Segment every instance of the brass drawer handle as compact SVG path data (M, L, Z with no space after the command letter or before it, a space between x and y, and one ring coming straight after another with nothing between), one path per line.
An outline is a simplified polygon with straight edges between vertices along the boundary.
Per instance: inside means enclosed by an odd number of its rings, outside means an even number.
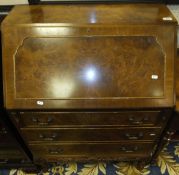
M32 120L33 122L40 126L46 126L50 125L50 122L51 124L53 120L50 116L47 121L48 122L40 122L38 118L33 117Z
M8 133L6 129L7 128L2 128L0 131L0 135L4 135Z
M171 141L172 136L176 133L172 131L168 131L166 134L166 135L163 139L168 142Z
M53 141L57 138L57 134L55 133L53 133L50 137L43 135L45 134L40 134L39 137L40 138L44 140L45 141Z
M132 135L128 133L127 133L124 135L128 138L127 139L131 140L135 140L143 138L144 134L141 132L135 135Z
M136 146L132 149L127 149L126 147L122 147L121 150L127 153L133 153L137 151L138 151L138 147Z
M62 149L58 149L52 150L54 149L49 149L48 153L49 151L49 155L50 154L54 155L61 154L65 151Z
M141 120L139 121L137 120L132 116L129 117L129 122L132 124L136 125L140 125L144 124L144 123L149 121L149 120L148 116L146 116Z
M23 160L20 160L20 163L24 164L29 163L29 160L25 159L21 159Z

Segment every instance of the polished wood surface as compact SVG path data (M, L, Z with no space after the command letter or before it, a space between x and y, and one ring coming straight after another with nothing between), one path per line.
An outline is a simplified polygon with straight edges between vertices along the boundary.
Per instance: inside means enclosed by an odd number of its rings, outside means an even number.
M89 127L91 128L67 128L59 129L57 128L49 129L35 128L37 129L31 128L33 129L27 128L23 128L21 132L24 137L29 143L34 142L46 141L47 142L76 142L80 141L85 142L92 142L96 141L100 142L104 141L109 142L113 141L117 142L122 141L136 140L140 141L141 140L150 141L158 139L160 134L161 134L161 129L159 128L146 128L148 127L142 128L106 128L108 129L100 128L95 128Z
M42 158L47 160L48 161L57 161L62 159L67 160L73 160L74 158L78 161L83 160L96 160L96 157L103 160L120 160L129 159L131 160L136 159L146 158L150 156L151 150L153 148L154 144L150 142L134 143L132 145L128 143L124 143L120 142L122 143L96 143L84 144L80 143L74 144L62 144L64 145L58 144L30 144L30 147L33 152L36 156L33 158L38 159ZM106 156L105 152L108 152L108 155ZM98 153L98 155L95 154Z
M160 151L165 140L167 140L167 124L170 120L175 103L174 78L174 67L176 52L176 21L165 5L132 4L110 5L91 5L70 5L48 6L16 6L3 23L2 27L3 47L3 72L5 108L17 129L32 152L35 160L41 159L47 162L82 159L88 159L100 160L104 159L127 160L140 160L147 163Z
M161 134L171 114L170 110L160 111L123 111L117 112L49 112L11 112L11 118L32 152L35 160L42 159L50 162L54 161L85 160L108 160L112 159L119 160L131 160L135 157L130 153L126 155L125 150L130 150L137 145L144 145L142 148L135 150L136 159L146 158L147 157L150 159L155 152L157 146L157 142L160 142L161 138ZM66 150L64 154L57 153L57 155L50 155L47 150L57 150L58 146L54 147L55 143ZM100 155L97 149L104 144L107 150L109 149L115 154L111 155L106 152ZM93 144L99 144L94 149L95 154L100 156L94 156L91 152L87 152ZM122 153L119 149L114 150L115 146L123 142L125 146L120 149L125 148ZM80 147L86 147L83 154L74 154ZM47 147L38 151L40 145ZM145 154L141 153L146 150ZM115 151L119 152L116 155ZM90 156L85 157L85 154ZM38 145L32 147L31 145ZM74 153L71 152L73 149ZM148 147L149 145L153 147Z
M69 24L76 25L89 24L94 25L98 24L100 25L105 24L103 25L110 24L118 25L131 24L161 24L159 23L166 24L176 22L174 17L166 7L165 5L161 4L120 4L116 5L108 4L110 5L98 4L92 4L82 5L78 4L78 5L72 4L74 5L55 5L57 6L49 5L48 6L44 5L30 6L26 5L22 6L17 6L12 10L10 14L3 23L4 25L8 24L33 25L40 26L38 25L50 26L60 24L65 25ZM173 20L163 20L163 17L171 17Z
M142 127L149 126L163 126L168 119L169 115L167 115L161 111L128 111L118 112L112 111L114 112L20 112L19 117L16 115L11 114L12 119L16 125L21 128L29 128L40 127L44 128L46 127L51 128L78 127L87 127L91 126L95 127L120 126L144 126Z
M119 108L174 107L174 91L173 87L174 81L174 62L176 43L175 44L176 30L176 20L164 21L155 25L157 21L152 21L148 24L142 22L134 24L131 21L145 17L145 14L140 13L140 9L148 8L148 5L139 5L114 5L108 6L103 5L83 6L79 5L83 12L83 16L89 16L88 9L92 10L96 9L96 14L99 10L99 17L102 21L97 25L90 23L84 25L83 20L79 23L74 20L79 19L74 15L70 15L64 11L72 12L72 10L78 8L78 6L55 6L53 15L49 15L48 10L52 10L52 6L23 6L15 8L5 20L2 27L3 33L3 46L4 86L5 106L8 109L92 109ZM162 19L161 15L170 17L168 10L162 5L151 5L149 9L158 8L163 9L161 14L156 13ZM109 21L114 21L114 23L108 24L104 15L100 16L100 11L108 9L111 12ZM61 23L59 20L64 18L68 20L68 17L73 20L74 26L70 26L68 21ZM120 8L127 8L131 10L130 12L138 14L137 18L125 12ZM122 19L126 22L125 26L118 18L117 12L123 13ZM43 11L43 17L35 13L41 11L41 8L48 9ZM22 15L21 10L25 15L17 21L15 16ZM36 9L32 16L29 13L29 8ZM156 20L156 17L148 14L150 19ZM35 15L34 23L26 20L33 19L33 15ZM81 15L80 9L78 13L74 13ZM60 18L62 11L64 16ZM39 21L44 23L43 27ZM13 25L13 28L7 24ZM13 24L13 20L17 22Z
M24 40L21 47L17 51L15 58L15 94L17 99L87 99L91 98L96 99L128 97L164 98L164 54L161 47L155 37L129 36L121 36L107 37L93 36L91 37L80 37L38 38L28 38ZM150 77L154 74L158 76L158 80L154 80ZM143 84L144 78L145 80L145 84Z

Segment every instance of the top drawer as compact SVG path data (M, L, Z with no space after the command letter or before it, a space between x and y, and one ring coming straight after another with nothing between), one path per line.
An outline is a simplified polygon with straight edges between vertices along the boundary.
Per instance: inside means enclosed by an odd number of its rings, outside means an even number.
M140 126L138 125L145 126L162 126L167 120L167 114L164 115L164 114L159 111L126 111L124 112L20 112L20 118L19 123L20 127L72 127L76 126L80 127L97 126L136 126ZM15 115L14 117L12 116L15 120Z

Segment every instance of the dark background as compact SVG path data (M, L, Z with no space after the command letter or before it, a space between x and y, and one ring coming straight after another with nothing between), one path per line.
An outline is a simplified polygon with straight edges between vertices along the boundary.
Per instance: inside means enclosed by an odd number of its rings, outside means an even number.
M43 2L40 0L28 0L29 2L29 4L47 4L51 3L52 4L67 3L73 2L74 4L74 2L79 3L85 3L96 2L100 3L101 2L106 2L111 3L111 2L115 3L113 2L120 3L118 2L122 3L126 2L135 3L133 2L138 3L159 3L174 4L179 4L179 0L60 0L57 2L50 1L48 2Z

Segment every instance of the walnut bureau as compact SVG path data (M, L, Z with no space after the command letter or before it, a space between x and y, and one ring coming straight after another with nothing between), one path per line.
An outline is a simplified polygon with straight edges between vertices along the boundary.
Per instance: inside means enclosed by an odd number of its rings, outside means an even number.
M32 153L35 161L57 162L75 160L79 161L102 160L120 160L140 162L148 162L155 158L170 135L167 126L170 121L175 104L174 75L174 65L176 53L176 28L177 22L165 5L159 4L87 4L89 5L80 4L76 5L56 5L18 6L13 9L3 22L2 27L3 62L3 77L5 106L10 118Z

